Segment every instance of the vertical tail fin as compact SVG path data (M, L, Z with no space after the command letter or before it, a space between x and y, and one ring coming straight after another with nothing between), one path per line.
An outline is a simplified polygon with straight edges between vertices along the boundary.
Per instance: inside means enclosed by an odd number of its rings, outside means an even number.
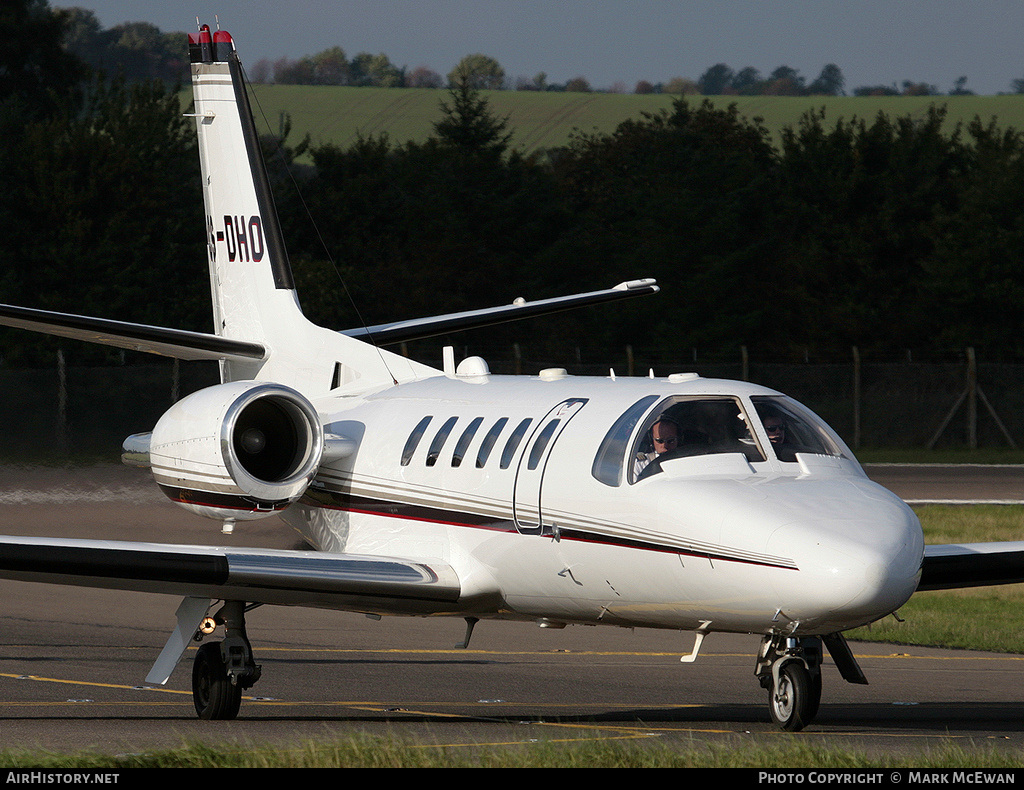
M193 87L206 212L208 246L217 334L237 339L266 341L274 339L273 319L295 319L298 308L291 271L250 110L239 61L229 34L223 30L212 33L205 24L197 35L189 37Z
M255 378L271 379L307 390L330 390L362 378L363 383L415 378L433 371L309 323L301 314L275 206L262 157L240 63L231 36L224 31L211 32L207 25L188 37L206 216L211 285L216 333L227 338L262 343L271 353L264 363L222 362L222 378L226 381Z

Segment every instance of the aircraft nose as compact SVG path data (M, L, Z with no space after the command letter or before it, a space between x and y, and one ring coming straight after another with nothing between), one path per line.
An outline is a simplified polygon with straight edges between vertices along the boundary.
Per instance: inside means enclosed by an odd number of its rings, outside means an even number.
M901 607L916 589L923 550L923 538L917 517L902 502L885 508L874 508L869 518L838 518L812 524L796 522L783 525L774 531L768 542L769 553L792 557L800 569L788 576L775 575L775 590L782 615L801 624L801 630L814 627L819 633L856 627L883 617Z

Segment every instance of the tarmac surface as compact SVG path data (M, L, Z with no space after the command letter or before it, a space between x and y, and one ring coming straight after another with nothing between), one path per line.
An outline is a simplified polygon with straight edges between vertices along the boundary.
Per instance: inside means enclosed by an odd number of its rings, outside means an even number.
M943 745L1024 749L1024 656L858 643L852 646L871 685L850 686L827 660L821 708L815 723L795 736L780 733L769 721L766 695L753 676L758 636L711 634L694 664L679 663L692 646L692 634L576 626L554 631L530 624L480 622L468 649L455 649L465 632L459 619L388 618L378 621L350 613L271 607L258 608L247 616L248 631L264 676L245 698L237 721L198 722L192 706L188 655L163 688L147 687L142 681L173 626L178 599L165 596L2 581L0 593L0 748L129 752L200 742L236 749L272 744L278 749L370 732L453 749L528 745L540 741L620 740L635 743L676 743L687 749L705 743L734 746L771 745L791 736L811 744L887 754L941 749ZM162 497L145 471L113 466L87 469L0 468L0 533L218 544L226 542L217 524L188 514ZM868 467L869 474L908 500L1018 500L1024 490L1024 467L885 467ZM276 518L239 526L231 541L271 548L296 548L298 539Z

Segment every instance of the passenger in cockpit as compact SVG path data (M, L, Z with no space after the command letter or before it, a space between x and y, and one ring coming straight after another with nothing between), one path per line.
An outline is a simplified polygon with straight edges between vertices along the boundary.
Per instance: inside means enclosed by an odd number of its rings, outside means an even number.
M770 415L764 421L764 427L774 448L778 447L786 443L786 433L785 424L781 417Z
M772 411L769 411L762 415L762 423L771 443L774 452L779 460L787 462L796 462L796 452L806 452L809 448L791 443L787 434L787 425L782 416Z

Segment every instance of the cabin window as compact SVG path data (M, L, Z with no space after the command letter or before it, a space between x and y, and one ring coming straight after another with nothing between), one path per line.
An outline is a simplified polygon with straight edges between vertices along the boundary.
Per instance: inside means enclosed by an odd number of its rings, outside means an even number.
M425 431L432 419L432 416L425 417L417 424L408 438L401 457L401 466L408 466Z
M753 433L747 416L737 398L729 396L710 396L698 397L674 396L664 400L648 417L634 446L630 461L630 474L633 481L643 480L661 472L661 462L676 458L711 454L742 453L750 462L765 461L766 457Z
M651 395L639 400L618 418L609 430L601 444L592 466L592 475L599 481L610 486L617 486L621 485L623 464L629 440L636 426L653 403L657 400L657 396Z
M472 440L483 421L483 417L478 417L473 420L460 437L456 445L451 462L452 467L459 467Z
M479 449L476 461L476 468L483 468L487 461L497 439L504 428L508 421L508 417L502 417L494 424L485 436Z
M784 396L753 396L751 400L768 437L772 450L781 462L796 462L796 453L803 453L852 458L852 454L824 421L792 399Z
M547 445L562 420L554 419L547 423L534 443L529 456L528 465L528 469L532 470L536 469Z
M500 468L504 469L508 468L527 430L532 422L532 418L524 418L510 436L503 450L500 463Z
M433 439L427 453L426 466L434 466L449 435L457 422L458 417L451 417L442 425Z

